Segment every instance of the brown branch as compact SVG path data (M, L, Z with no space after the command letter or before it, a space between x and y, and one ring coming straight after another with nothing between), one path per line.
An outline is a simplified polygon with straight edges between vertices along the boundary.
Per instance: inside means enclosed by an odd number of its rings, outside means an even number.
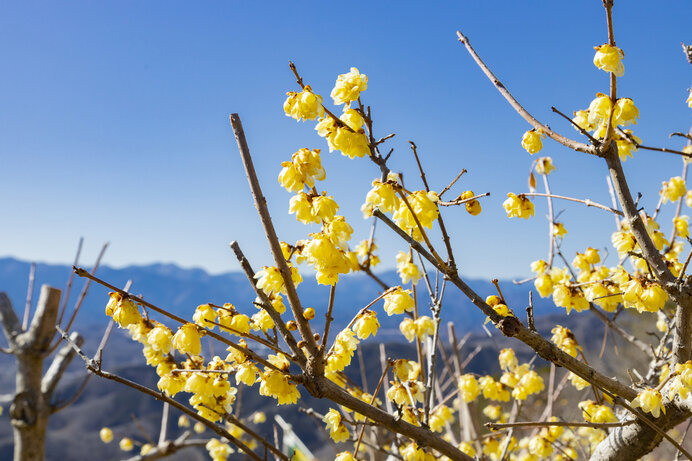
M147 307L162 315L163 315L179 323L184 324L189 323L184 319L161 308L148 302L141 298L116 287L88 273L84 269L72 267L76 274L81 277L86 277L122 295L139 304ZM237 344L206 328L198 326L201 331L208 336L213 338L243 353L257 362L276 371L283 371L278 368L253 351Z
M497 423L489 422L485 424L486 427L493 430L516 427L517 428L542 427L558 426L561 427L583 427L604 428L623 427L633 424L637 420L627 420L613 423L574 422L552 421L533 421L525 422L503 423Z
M493 73L482 60L471 45L467 37L463 35L459 30L457 34L459 40L465 47L480 68L501 94L517 112L523 118L532 126L557 142L576 151L594 155L598 155L594 147L586 144L575 141L559 134L537 120L528 112L521 105Z
M253 199L262 223L276 265L283 278L287 298L302 338L305 342L308 353L308 359L307 368L309 373L322 374L324 365L319 359L319 347L316 342L309 324L307 320L302 317L303 309L294 284L292 280L291 272L281 250L280 243L271 220L266 201L261 189L247 143L239 114L231 114L230 119L237 142L242 161L252 193Z
M297 345L295 338L285 325L280 313L275 310L271 302L263 290L257 287L254 277L255 272L236 241L232 241L230 245L246 276L262 303L262 307L269 314L282 337L295 356L295 360L300 364L304 365L306 361L305 355L302 350Z
M73 312L67 325L65 328L66 331L69 331L73 324L80 309L89 289L91 281L87 280L83 288L75 305ZM92 268L91 273L93 275L95 275L97 271L101 261L110 243L105 242L102 247Z
M461 176L467 172L467 170L466 169L462 169L458 175L438 194L438 197L441 198L443 194L447 192L461 177Z
M490 195L490 191L485 193L479 194L469 198L460 200L444 201L439 201L437 202L438 206L456 206L470 202L476 200L480 198L485 197Z

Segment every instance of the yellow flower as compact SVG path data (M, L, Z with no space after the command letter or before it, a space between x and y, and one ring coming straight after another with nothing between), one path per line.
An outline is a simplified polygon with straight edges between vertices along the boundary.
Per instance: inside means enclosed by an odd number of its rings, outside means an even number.
M416 240L422 240L422 235L414 217L413 212L421 226L431 229L434 221L439 215L439 210L436 203L438 200L437 194L433 191L428 192L424 191L417 191L407 196L407 200L408 204L402 200L398 208L393 215L393 219L399 227L408 233Z
M365 74L360 74L357 68L352 67L348 73L339 75L331 94L335 104L338 105L357 100L359 97L361 92L366 90L368 78Z
M538 152L542 149L542 142L541 140L542 134L534 129L528 131L523 135L521 144L524 149L531 154L534 154Z
M686 188L685 181L679 176L673 177L668 181L664 181L660 193L664 203L669 201L674 202L680 199L686 192Z
M113 439L114 438L113 433L111 429L107 427L103 427L99 432L99 436L102 442L105 443L110 443Z
M393 184L389 181L383 182L376 180L372 182L372 189L367 193L365 203L361 208L365 218L372 216L373 209L376 208L383 212L394 212L399 206L399 199Z
M465 207L467 212L473 216L476 216L481 213L482 209L479 200L472 200L465 203ZM457 200L467 200L475 196L474 192L469 190L464 192L459 196Z
M552 157L542 157L537 159L536 168L536 172L542 175L546 175L550 173L556 169L552 163Z
M212 461L224 461L233 453L233 449L226 443L224 443L217 439L212 438L206 443L205 447L211 457Z
M193 321L198 325L207 328L212 329L216 326L211 322L216 322L218 314L210 304L198 305L193 316Z
M499 405L487 405L483 410L483 414L487 417L492 420L498 420L501 416L502 411L501 410L501 406Z
M411 290L403 290L400 286L395 289L384 296L384 309L390 317L392 314L401 314L407 311L410 312L414 310L414 301L411 295Z
M324 180L326 176L325 171L321 163L320 153L320 149L311 150L306 148L302 148L293 154L290 162L284 162L281 164L283 168L279 175L279 182L287 191L296 193L303 190L304 186L313 187L316 180Z
M660 417L661 410L665 415L665 408L662 403L662 397L659 391L655 389L645 389L638 394L629 404L634 408L641 408L642 411L650 413L656 418Z
M327 138L330 150L340 150L342 154L352 159L356 157L363 157L371 154L368 138L362 129L354 131L338 125Z
M596 67L607 72L613 73L618 77L622 77L624 73L624 66L622 62L624 58L624 53L621 49L609 44L605 44L594 48L596 51L593 61Z
M557 222L553 224L553 226L552 231L554 236L558 237L563 238L568 232L562 223L558 222Z
M140 455L144 455L151 454L154 450L155 449L154 445L150 444L151 443L147 443L143 445L142 446L140 450Z
M491 376L484 376L479 379L479 386L481 387L484 398L500 401L509 401L510 393L508 389L500 382L495 381Z
M596 97L590 104L588 111L588 123L597 127L602 126L604 131L613 105L609 96L602 93L597 93Z
M692 390L692 361L688 361L682 364L676 364L675 371L679 376L683 384Z
M528 449L530 453L545 459L549 457L553 451L553 446L547 439L540 435L537 435L530 438L529 442Z
M152 348L165 354L169 353L172 346L172 332L169 328L162 324L157 322L154 327L147 335L147 341Z
M579 376L573 373L570 373L569 378L570 381L573 386L578 390L582 390L588 386L590 385L590 383Z
M123 451L130 451L132 450L134 446L133 441L129 438L125 437L120 440L119 444L119 448Z
M417 267L412 261L410 253L399 251L396 257L397 265L397 271L402 281L402 284L407 284L410 280L415 285L421 276Z
M434 432L441 432L446 423L450 422L453 418L453 415L449 407L445 405L440 405L431 413L429 423L430 429Z
M172 343L175 348L183 354L198 355L201 351L201 345L200 336L196 325L191 323L186 323L180 327L172 339Z
M575 124L581 128L586 131L592 131L596 129L596 126L589 121L589 110L580 110L575 112L574 113L574 117L572 120Z
M358 338L362 340L367 339L371 334L375 336L380 325L375 312L368 310L359 315L353 326L353 330Z
M502 204L509 218L516 217L527 219L534 214L534 205L530 200L523 195L518 196L512 193L508 193L508 199Z
M627 157L632 157L631 152L636 152L638 149L637 145L640 145L642 141L640 138L632 134L632 131L626 129L622 130L630 137L621 136L617 132L615 135L616 144L618 149L618 153L621 161L626 161ZM634 142L633 142L628 138L631 138Z
M275 324L269 313L262 308L260 311L253 315L251 319L252 325L253 330L259 330L265 332L273 328Z
M290 404L295 404L300 396L300 394L295 384L290 383L287 376L280 372L273 370L265 369L264 373L261 374L260 378L261 382L259 391L260 395L270 396L276 399L279 405Z
M476 451L474 447L468 442L461 442L458 446L459 450L471 457L475 457L476 455Z
M553 292L553 285L551 277L547 274L542 274L538 276L534 282L534 285L538 292L540 296L544 298L550 296Z
M512 392L512 397L518 400L525 400L530 395L538 393L545 388L543 380L534 370L530 370L521 377Z
M328 236L323 233L318 234L311 234L312 238L303 250L303 254L316 271L316 278L319 284L328 285L333 285L337 283L339 274L351 272L351 263L345 252L338 247Z
M236 374L235 376L236 384L243 383L248 386L252 386L256 381L257 375L259 372L258 368L250 361L247 361L238 365Z
M634 249L636 244L636 241L634 237L630 232L624 231L615 231L611 237L611 241L618 252L621 257Z
M350 452L346 451L342 452L341 452L336 455L335 461L357 461Z
M283 278L280 272L276 267L268 266L264 266L263 269L257 272L254 277L257 281L256 286L264 291L268 296L277 295L280 293L285 293L285 287ZM289 266L293 283L297 286L303 280L296 268L290 265ZM275 309L280 312L284 312L275 305Z
M338 204L335 202L331 196L326 196L326 192L322 192L322 195L313 198L312 201L313 215L323 221L329 221L335 217L336 212L339 208Z
M459 377L457 385L461 396L463 401L467 403L472 401L477 398L481 391L480 387L476 379L473 374L464 374Z
M354 229L346 222L344 216L334 216L330 221L324 224L323 233L337 246L343 250L347 250L347 244L350 239Z
M639 111L630 98L619 98L616 103L613 114L613 123L616 125L626 126L632 124L637 124L637 119L639 116Z
M579 402L578 406L582 411L583 418L588 422L599 423L610 423L617 422L618 420L611 408L605 405L599 405L590 400Z
M106 315L111 316L119 325L122 328L128 327L128 325L136 325L140 323L142 319L137 307L137 305L128 298L123 297L120 293L114 292L109 293L110 297L106 307Z
M505 371L510 371L514 369L518 366L518 361L515 354L514 350L510 348L505 348L500 351L499 356L499 361L501 369Z
M196 422L193 427L193 429L196 433L200 434L204 432L206 430L206 426L202 423L200 422Z
M330 409L328 413L323 417L323 422L325 422L330 436L334 441L338 443L347 440L350 436L349 431L342 422L342 418L340 413L334 409Z
M322 105L322 96L312 93L310 86L306 86L300 93L292 92L287 92L287 97L283 107L286 115L298 120L313 120L324 115L324 109Z
M686 102L689 108L692 108L692 90L689 90L689 92L688 96L686 100Z

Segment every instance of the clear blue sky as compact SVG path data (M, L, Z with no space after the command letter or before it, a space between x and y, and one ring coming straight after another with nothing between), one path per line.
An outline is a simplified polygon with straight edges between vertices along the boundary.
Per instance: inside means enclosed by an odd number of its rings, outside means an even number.
M371 163L326 153L326 143L313 132L313 122L297 123L282 113L285 92L297 88L286 63L295 61L307 82L327 99L336 77L354 65L370 77L364 100L373 107L377 136L395 132L392 167L406 171L409 185L416 180L407 140L416 141L434 189L441 189L462 167L470 170L456 191L490 192L481 215L473 218L460 209L445 209L462 272L471 276L523 276L532 260L546 256L545 202L536 201L536 217L529 221L507 219L501 206L507 191L524 192L531 158L519 145L527 126L498 95L455 38L460 28L512 92L536 117L571 137L579 134L549 110L552 104L568 113L587 107L597 91L607 91L607 74L592 66L593 46L606 42L605 17L601 0L571 2L391 1L350 4L331 2L226 2L125 1L111 2L3 2L0 6L0 202L0 255L38 261L71 262L79 236L86 237L85 258L92 261L102 241L112 242L105 262L116 266L163 261L219 272L238 269L227 242L238 239L256 267L270 263L239 158L227 114L239 112L281 237L288 241L302 238L309 231L286 212L290 195L277 186L278 165L300 147L323 148L327 173L326 190L333 195L356 230L354 241L367 237L369 224L361 219L359 208L377 171ZM682 148L683 142L666 138L671 131L686 131L692 122L692 112L684 103L692 73L681 52L680 41L692 42L692 4L685 0L658 2L617 0L614 13L617 44L626 52L625 77L619 80L620 95L632 97L641 111L635 131L647 144ZM554 192L608 203L604 161L570 152L547 140L542 155L551 155L558 169L551 177ZM605 212L562 204L556 205L569 232L564 245L569 256L588 245L607 246L614 220ZM655 206L660 182L680 173L680 158L641 151L625 164L634 191L644 193L643 205ZM391 267L396 248L383 226L378 234L386 266Z

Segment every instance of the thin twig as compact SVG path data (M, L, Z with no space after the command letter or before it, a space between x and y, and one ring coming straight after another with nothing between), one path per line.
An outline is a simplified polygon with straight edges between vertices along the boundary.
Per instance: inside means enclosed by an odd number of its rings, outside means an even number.
M589 199L578 199L570 197L563 196L551 194L537 193L523 193L518 195L543 197L559 199L580 203L585 204L586 206L599 208L600 209L611 212L619 216L623 216L622 212L616 209L594 202Z

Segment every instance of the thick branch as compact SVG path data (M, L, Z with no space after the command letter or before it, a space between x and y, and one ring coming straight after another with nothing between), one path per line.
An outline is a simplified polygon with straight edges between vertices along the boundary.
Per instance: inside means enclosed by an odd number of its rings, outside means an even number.
M47 285L42 285L40 295L37 306L28 331L22 334L20 342L24 348L31 348L38 351L44 350L48 348L55 330L55 325L59 309L61 296L61 290Z
M10 350L14 349L16 337L21 334L22 330L18 319L12 305L11 301L5 292L0 292L0 321L2 324L2 328L10 346Z

